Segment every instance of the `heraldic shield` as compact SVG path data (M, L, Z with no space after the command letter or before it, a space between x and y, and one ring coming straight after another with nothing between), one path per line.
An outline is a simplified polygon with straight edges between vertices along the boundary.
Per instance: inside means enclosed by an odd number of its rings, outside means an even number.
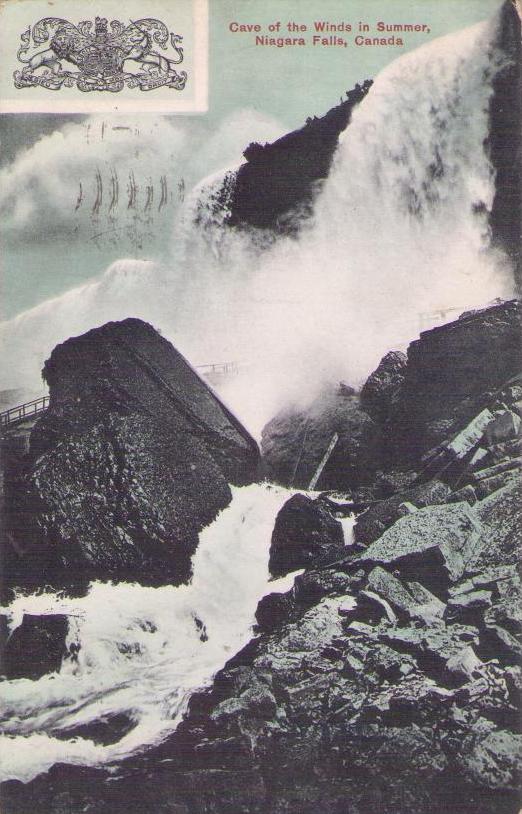
M50 17L40 20L21 35L21 43L17 57L25 66L13 74L15 87L22 88L39 86L51 90L76 87L82 92L97 91L119 92L125 87L148 91L161 87L173 88L180 91L184 89L188 78L185 71L177 72L174 66L183 62L182 35L171 33L162 21L152 18L141 19L126 26L118 20L112 20L109 25L106 18L96 17L94 27L92 21L83 21L75 25L65 19ZM154 50L155 45L166 51L170 45L175 56L171 58ZM138 63L142 70L134 74L129 67L128 62ZM48 47L30 54L31 49L48 42ZM77 67L76 71L68 69L64 63Z

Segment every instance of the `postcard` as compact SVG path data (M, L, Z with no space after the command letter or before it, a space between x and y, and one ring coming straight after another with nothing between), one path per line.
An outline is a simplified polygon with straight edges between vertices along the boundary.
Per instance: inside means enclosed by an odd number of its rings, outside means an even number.
M522 636L520 560L522 179L522 6L520 0L72 0L4 0L0 5L0 208L1 214L0 533L0 808L4 814L146 814L450 814L520 814Z

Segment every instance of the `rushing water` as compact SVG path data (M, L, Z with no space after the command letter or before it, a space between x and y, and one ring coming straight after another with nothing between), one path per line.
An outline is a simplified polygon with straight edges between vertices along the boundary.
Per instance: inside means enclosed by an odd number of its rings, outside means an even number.
M269 582L268 563L269 547L276 514L291 492L265 484L233 489L233 501L200 536L200 543L193 560L194 574L190 585L153 588L132 584L93 583L86 597L72 599L48 592L17 599L7 608L12 629L20 623L24 612L37 614L64 613L69 616L68 645L80 644L77 660L65 659L60 672L36 680L20 679L1 682L3 736L1 742L0 778L15 777L25 781L57 762L97 765L120 758L161 739L176 726L193 691L208 684L217 670L250 639L257 603L264 594L284 590L293 585L293 576ZM102 746L80 737L62 740L54 736L74 727L122 712L132 718L136 726L115 745Z

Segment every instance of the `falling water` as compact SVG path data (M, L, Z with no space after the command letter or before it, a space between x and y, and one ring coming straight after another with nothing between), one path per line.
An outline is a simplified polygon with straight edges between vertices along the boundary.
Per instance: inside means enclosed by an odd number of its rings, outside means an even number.
M499 21L495 19L429 43L397 59L380 74L343 135L329 176L316 200L314 217L303 225L298 238L260 239L259 234L225 227L226 210L216 205L221 188L225 205L234 181L233 169L203 180L195 189L173 231L170 264L122 260L112 266L99 281L37 307L4 325L6 348L14 372L34 379L38 368L57 342L108 320L134 315L150 321L196 364L229 360L246 362L249 372L230 385L224 397L255 433L284 400L313 396L312 388L334 378L359 382L390 348L402 346L439 318L432 315L448 307L464 309L512 294L512 282L506 259L490 248L488 217L494 195L494 175L485 146L493 78L506 58L495 46Z
M59 672L36 680L18 679L1 683L3 697L0 780L13 777L26 781L58 761L96 766L126 756L164 738L177 725L192 692L208 684L217 670L249 640L258 600L268 592L286 590L293 584L293 576L269 582L268 563L270 541L276 514L291 493L279 487L257 485L233 489L233 502L200 536L200 543L193 560L194 577L188 586L151 588L135 584L94 582L85 598L70 598L47 592L16 598L8 608L11 629L21 623L23 613L69 615L68 647L79 644L78 657L65 659ZM114 745L97 745L86 737L67 737L67 730L119 714L128 716L135 726Z

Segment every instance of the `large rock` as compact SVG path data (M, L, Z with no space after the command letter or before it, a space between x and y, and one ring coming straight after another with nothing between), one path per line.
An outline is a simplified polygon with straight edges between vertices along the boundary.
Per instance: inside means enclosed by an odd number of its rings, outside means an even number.
M336 434L338 439L316 485L319 489L346 489L371 483L377 470L382 466L382 442L380 429L359 403L359 398L344 387L324 391L307 409L290 408L283 410L263 428L261 445L264 460L269 476L275 481L300 488L307 488Z
M519 301L514 300L462 315L458 320L423 332L419 339L410 344L404 381L392 411L390 422L394 430L390 445L391 458L401 464L416 465L426 452L460 430L488 403L493 393L504 385L520 371L521 307Z
M522 530L522 514L520 510L522 503L522 485L519 474L516 479L504 488L494 492L476 505L475 510L484 527L484 533L488 544L478 551L471 564L478 569L482 569L492 566L501 566L514 565L521 562Z
M272 576L278 577L299 569L305 568L314 563L343 553L344 543L344 535L341 523L334 519L326 509L321 501L315 501L302 494L296 494L283 506L277 516L271 540L269 569Z
M403 583L396 577L379 566L372 570L368 577L368 587L389 602L400 618L408 620L419 619L429 622L435 620L443 615L445 605L418 582Z
M388 418L392 405L397 397L404 380L407 359L405 354L399 351L390 351L383 358L376 369L368 378L361 390L361 405L373 418L382 423Z
M5 646L3 662L1 669L8 679L25 678L35 680L45 675L59 670L63 659L67 652L66 641L69 625L67 616L59 614L47 615L42 616L29 614L24 614L22 622L10 635Z
M423 484L419 484L396 494L384 500L375 503L358 517L354 529L354 538L356 542L367 544L371 543L378 539L384 531L395 523L404 513L401 508L406 502L418 508L434 505L443 504L449 496L451 492L450 488L442 482L436 479Z
M463 575L470 561L476 557L484 542L480 521L474 515L467 503L428 507L401 518L378 539L365 550L362 562L374 565L382 565L398 569L406 579L416 580L442 598L450 582L457 582Z
M11 583L26 584L94 577L137 579L143 582L185 581L190 573L190 560L198 541L198 534L231 500L229 483L241 485L257 478L258 450L254 441L176 350L149 325L135 318L118 323L110 323L56 347L42 372L50 388L50 407L32 431L30 462L8 519L8 535L11 545Z

